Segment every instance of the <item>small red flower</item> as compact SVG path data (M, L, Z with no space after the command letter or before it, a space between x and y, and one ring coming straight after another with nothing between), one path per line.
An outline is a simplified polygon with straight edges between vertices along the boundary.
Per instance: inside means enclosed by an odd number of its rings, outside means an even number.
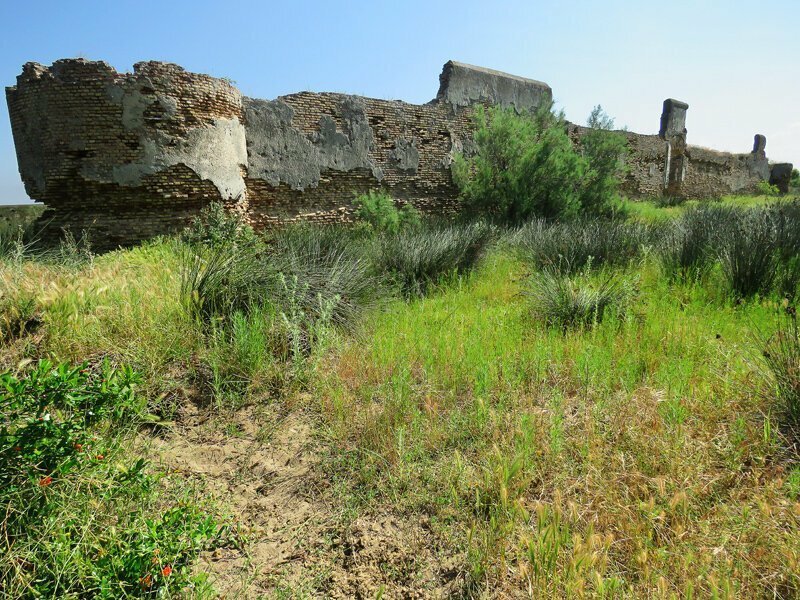
M16 452L21 452L21 448L20 446L16 446L12 449Z
M53 482L53 478L51 476L47 476L42 478L39 480L39 486L44 487L48 486Z
M152 577L149 573L139 579L140 586L143 588L150 588L152 584Z
M98 454L97 456L96 454L96 459L101 461L105 458L103 454Z
M79 443L75 443L74 446L75 449L79 451L83 448L83 445Z
M166 565L166 566L162 568L162 574L164 577L168 577L172 572L172 568L170 565Z

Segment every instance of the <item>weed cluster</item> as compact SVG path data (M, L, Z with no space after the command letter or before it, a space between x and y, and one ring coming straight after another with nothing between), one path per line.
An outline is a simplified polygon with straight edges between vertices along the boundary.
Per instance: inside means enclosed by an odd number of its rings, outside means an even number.
M572 328L585 328L598 324L613 309L619 317L624 313L625 306L631 295L630 284L612 274L608 274L593 282L587 275L572 278L552 269L545 269L530 278L530 289L525 293L530 299L533 312L550 326L557 327L565 331Z
M626 266L652 244L657 235L658 227L633 221L591 219L562 222L551 222L543 220L533 220L513 231L510 235L511 244L518 252L521 258L535 268L545 268L568 274L576 273L589 267L616 266Z
M800 280L800 237L796 225L800 210L800 205L796 201L760 207L736 208L719 205L703 206L687 210L664 231L659 244L659 252L662 264L667 273L684 279L700 277L718 266L731 293L738 298L747 298L758 294L765 295L774 290L792 300L796 297Z
M41 361L21 376L8 372L0 374L0 413L0 501L5 517L0 525L0 535L5 542L0 550L0 592L7 597L108 597L164 595L182 589L194 578L189 564L218 533L218 525L193 505L176 506L154 514L150 506L158 479L148 472L145 460L126 461L121 444L124 429L144 408L132 389L138 378L129 368L114 369L106 364L97 369Z
M418 230L401 232L396 235L384 237L378 241L375 260L377 270L388 275L396 281L403 295L409 297L425 295L431 286L449 277L467 272L473 268L484 254L495 234L495 230L484 222L479 221L469 224L434 224Z

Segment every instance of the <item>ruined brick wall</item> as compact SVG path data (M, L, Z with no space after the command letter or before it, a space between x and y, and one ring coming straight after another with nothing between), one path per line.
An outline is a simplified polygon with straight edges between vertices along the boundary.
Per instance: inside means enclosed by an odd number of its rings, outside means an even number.
M429 213L454 211L459 206L450 168L455 153L472 151L471 113L475 104L507 106L523 112L552 102L552 90L544 83L450 61L444 66L436 99L420 105L340 94L303 92L268 101L242 97L227 81L189 72L176 65L154 62L137 63L132 73L119 73L104 62L61 60L49 67L26 63L16 85L6 90L20 172L29 196L48 205L40 221L44 238L55 237L65 227L79 235L85 229L100 248L124 245L178 229L209 202L220 201L245 215L257 229L292 220L327 222L351 220L354 195L378 188ZM631 197L654 197L665 193L690 197L710 197L753 190L758 182L771 177L762 136L758 136L752 154L727 154L686 145L686 103L667 99L658 136L623 132L628 141L627 170L621 189ZM569 135L578 143L586 128L569 124Z
M625 169L620 184L620 191L629 198L651 198L661 196L665 188L668 151L668 145L665 140L658 135L647 135L624 131L617 131L618 135L623 135L627 141L627 153L623 161ZM568 124L568 134L575 144L579 144L582 136L590 130L586 127Z
M353 210L352 201L355 195L374 189L384 189L401 202L409 202L422 211L443 213L457 209L458 192L452 181L450 167L454 154L471 146L471 110L476 104L508 106L520 110L533 110L552 101L552 92L547 84L450 61L446 64L440 77L440 88L435 100L423 105L338 94L305 92L281 97L272 101L244 99L248 154L247 193L250 222L257 227L298 219L326 222L350 220Z
M69 228L76 234L91 229L91 237L101 246L128 244L179 228L203 206L214 200L234 203L245 197L243 172L246 161L241 95L234 87L219 79L187 72L178 66L154 62L138 63L131 74L119 74L106 63L81 60L62 60L47 68L32 62L25 65L15 87L6 89L20 172L28 194L49 207L40 220L43 238L58 236L63 228Z
M456 207L457 191L450 176L450 164L453 154L462 149L464 141L470 139L470 109L436 102L420 105L335 94L302 93L283 97L271 102L246 99L246 124L249 159L247 186L250 219L257 227L284 220L300 219L326 222L347 220L352 212L352 199L357 194L379 188L387 190L398 201L411 203L422 211L442 212ZM283 115L283 119L277 127L265 127L267 120L274 125Z
M730 194L756 193L759 182L769 179L769 165L765 156L759 156L756 152L738 154L721 152L691 145L687 147L688 160L681 190L683 197L694 199L712 198Z

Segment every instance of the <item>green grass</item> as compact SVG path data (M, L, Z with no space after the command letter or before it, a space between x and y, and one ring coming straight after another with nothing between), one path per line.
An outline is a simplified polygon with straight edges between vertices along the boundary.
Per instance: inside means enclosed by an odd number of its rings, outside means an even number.
M409 304L398 304L374 320L372 335L345 348L324 384L321 404L334 436L358 450L350 468L367 503L390 503L402 512L434 514L442 535L456 538L451 551L464 555L474 585L482 589L533 589L537 593L570 596L582 591L592 596L617 587L627 596L642 597L659 591L706 596L730 588L739 597L762 595L769 590L797 590L800 544L791 531L798 518L774 466L781 452L777 438L764 433L771 407L753 388L751 326L771 327L777 308L768 301L737 306L699 285L669 285L650 263L627 274L641 279L638 300L624 318L604 320L591 330L561 332L534 318L519 288L525 268L505 255L496 255L479 274L440 295Z
M797 197L796 193L779 197L757 196L725 196L715 201L703 200L689 200L681 203L676 206L659 207L654 200L638 200L624 199L622 203L622 209L633 218L647 222L656 222L674 218L682 214L686 209L712 203L719 203L726 206L743 208L766 205L788 201Z
M580 327L560 327L525 293L541 279L539 262L524 263L510 238L477 262L435 271L408 299L399 293L379 304L365 300L341 328L324 319L322 329L309 328L288 303L279 310L258 302L205 321L196 318L181 288L186 247L176 240L157 240L137 248L63 263L30 257L4 262L0 270L0 369L30 369L26 361L48 356L56 361L125 364L140 373L146 423L165 428L181 407L179 399L189 388L205 402L203 410L222 419L217 435L240 436L239 428L223 424L241 405L260 403L284 413L301 408L310 413L322 461L308 487L330 490L331 509L351 521L389 513L405 524L422 522L436 564L446 566L453 594L469 597L796 597L800 589L800 479L796 446L784 414L795 393L794 342L769 369L760 352L782 346L786 332L773 337L786 305L776 290L737 299L716 261L684 278L668 275L650 238L632 244L622 258L570 272L570 285L599 289L610 276L625 283L624 310L612 310ZM127 510L137 502L151 519L183 501L202 506L202 514L215 514L215 507L202 505L202 484L148 470L158 483L142 496L130 485L133 500L102 516L119 519L126 531L141 533L144 521ZM298 274L310 272L320 294L348 295L349 286L330 286L323 268L309 271L306 253L328 258L332 242L323 235L279 242L298 250L283 260ZM262 591L276 595L327 593L314 574L344 566L335 542L321 546L309 578ZM105 544L107 532L92 517L93 499L81 491L65 509L90 548ZM148 457L148 445L120 439L121 452L100 475L106 479L121 476L133 457ZM671 218L687 210L636 203L629 208L640 221ZM424 593L433 575L428 571L403 575L405 588ZM88 562L70 564L63 540L46 540L43 548L72 568ZM107 491L96 478L82 480L81 490ZM373 247L360 231L349 243ZM128 557L133 532L116 553ZM324 344L309 344L308 334L324 336ZM401 593L388 578L387 597ZM197 529L191 523L182 529L191 540ZM759 199L741 199L743 205L761 204ZM336 258L337 272L349 272ZM366 587L387 585L387 578Z

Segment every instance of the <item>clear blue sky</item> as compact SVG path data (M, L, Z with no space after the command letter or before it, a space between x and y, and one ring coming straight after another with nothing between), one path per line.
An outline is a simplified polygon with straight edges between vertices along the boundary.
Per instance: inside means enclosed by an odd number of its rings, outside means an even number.
M619 125L644 133L657 132L662 100L671 96L690 103L687 126L690 143L739 152L750 151L754 133L765 133L769 158L800 164L800 32L800 3L796 0L672 0L668 2L643 0L515 0L510 2L411 0L243 1L178 0L50 1L0 0L0 83L11 86L25 61L48 64L59 58L80 56L109 62L119 70L130 70L134 62L150 59L177 62L188 69L233 79L245 95L267 98L302 90L337 91L415 102L429 101L436 94L441 66L450 58L548 82L568 119L583 123L593 105L600 103ZM26 200L17 170L7 111L0 115L0 204Z

